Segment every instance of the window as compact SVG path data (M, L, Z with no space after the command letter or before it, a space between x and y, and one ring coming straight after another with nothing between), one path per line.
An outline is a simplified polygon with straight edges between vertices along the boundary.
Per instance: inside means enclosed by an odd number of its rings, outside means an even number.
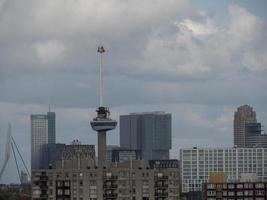
M83 186L83 181L81 179L79 182L80 187L81 186Z
M57 192L58 195L63 195L63 190L62 189L58 189Z

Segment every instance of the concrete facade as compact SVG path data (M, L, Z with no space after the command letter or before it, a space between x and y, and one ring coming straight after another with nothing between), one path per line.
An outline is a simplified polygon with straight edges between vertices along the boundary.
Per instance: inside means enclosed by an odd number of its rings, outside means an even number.
M178 168L165 168L151 169L142 161L131 161L133 162L128 162L113 164L103 169L93 166L84 166L80 169L60 169L38 170L33 172L32 177L32 186L33 200L54 200L58 199L71 200L94 200L111 199L126 200L130 199L143 200L161 200L165 199L172 200L179 200L179 177Z

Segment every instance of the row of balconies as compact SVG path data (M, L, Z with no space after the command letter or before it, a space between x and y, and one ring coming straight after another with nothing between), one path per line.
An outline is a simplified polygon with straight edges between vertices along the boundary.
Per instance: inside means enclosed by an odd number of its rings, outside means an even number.
M155 192L155 197L168 197L168 189L166 188L162 189L156 189Z
M168 176L155 176L155 180L168 180Z
M225 191L221 192L211 191L207 191L206 194L208 197L227 197L227 196L231 197L236 196L241 197L245 196L243 197L249 197L253 196L260 197L267 195L267 192L263 191L265 190L259 190L251 191L253 190L247 191L247 190L245 191Z
M117 180L118 178L119 177L114 175L108 176L105 175L103 176L104 180Z
M168 192L163 192L161 193L155 192L154 196L155 194L155 197L168 197Z
M115 200L118 196L118 194L114 193L104 193L103 196L104 198L109 199L111 198L112 200L114 198Z
M104 184L103 187L104 189L108 189L106 188L110 189L114 189L118 188L118 185L112 184Z
M160 180L162 181L156 181L155 184L155 188L163 188L161 187L165 188L168 187L168 182L164 180Z
M266 187L267 189L267 184L263 183L254 183L256 184L251 183L247 183L231 184L210 184L212 183L206 185L207 189L215 189L213 190L220 189L226 189L230 190L230 189L235 190L252 189L264 189Z

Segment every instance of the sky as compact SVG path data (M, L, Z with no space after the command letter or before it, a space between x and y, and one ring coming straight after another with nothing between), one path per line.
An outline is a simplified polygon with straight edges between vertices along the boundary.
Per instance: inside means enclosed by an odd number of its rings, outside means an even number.
M30 114L46 113L50 103L52 111L56 111L56 138L59 143L69 143L74 139L78 139L84 144L96 144L96 134L91 130L89 122L95 115L95 109L98 105L98 76L99 56L96 48L102 44L106 50L104 57L104 104L109 106L114 119L119 120L120 115L132 112L157 111L164 111L172 113L172 143L171 158L179 159L179 149L186 147L231 147L233 143L233 115L238 106L246 104L253 106L258 120L263 126L267 127L267 92L266 88L267 62L267 5L266 0L219 0L145 0L141 1L121 0L43 0L0 0L0 167L3 160L8 122L12 123L12 134L30 168ZM19 182L13 156L0 183ZM116 130L108 133L108 144L119 144L119 125Z

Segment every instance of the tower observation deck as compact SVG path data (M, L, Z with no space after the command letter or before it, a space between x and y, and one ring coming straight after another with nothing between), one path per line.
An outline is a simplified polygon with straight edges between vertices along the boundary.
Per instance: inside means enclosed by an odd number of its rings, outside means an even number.
M98 167L104 169L102 168L106 166L107 159L106 158L107 154L106 137L106 132L115 129L117 124L117 121L110 118L110 112L108 107L104 107L103 104L103 80L102 59L102 55L105 51L103 46L99 47L98 48L98 53L100 53L99 77L99 95L100 105L97 109L96 111L97 113L97 117L93 118L94 119L90 122L92 129L98 133Z

